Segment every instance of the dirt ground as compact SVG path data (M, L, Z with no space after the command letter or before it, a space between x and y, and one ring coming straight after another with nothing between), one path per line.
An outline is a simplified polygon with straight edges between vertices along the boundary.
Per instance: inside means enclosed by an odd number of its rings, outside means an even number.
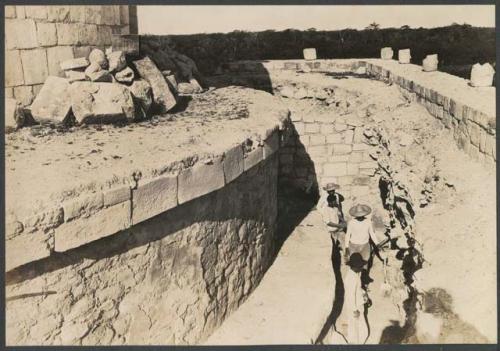
M396 170L397 177L409 190L415 210L416 238L420 245L425 262L415 277L419 292L434 297L426 300L434 307L433 318L439 319L442 326L438 331L437 343L493 343L497 341L496 303L496 180L494 169L472 160L456 146L452 133L433 117L419 104L405 100L396 86L359 77L326 75L317 73L302 74L281 72L273 76L273 85L296 83L318 86L337 86L352 92L347 94L357 101L357 106L370 110L365 126L382 128L390 140L391 164ZM296 269L282 271L279 257L267 274L262 283L234 315L229 317L219 330L209 339L208 344L308 343L318 335L308 335L312 325L323 325L325 313L318 313L314 323L306 312L304 319L287 306L306 305L316 296L306 297L310 282L303 277L310 269L309 261ZM426 342L414 336L403 342L401 332L404 319L394 302L383 294L381 287L384 277L381 261L375 259L370 275L374 282L368 287L372 305L367 313L371 331L367 343ZM319 216L311 214L296 230L285 243L283 251L300 237L303 241L300 245L306 253L308 245L325 241L324 236L328 236ZM291 100L288 104L293 112L307 114L311 104L304 100ZM338 333L330 332L324 343L346 343ZM378 212L382 207L379 198L366 199ZM345 318L341 315L337 322L339 330L345 329ZM321 258L310 255L310 263L327 259L324 251ZM301 302L290 292L294 290L299 291ZM277 300L277 291L287 290L287 295L280 294ZM267 314L272 315L273 324L267 321ZM332 271L321 270L322 274L332 275ZM323 307L330 313L331 302ZM273 330L272 334L261 332L268 328ZM331 278L325 275L323 279L328 282ZM416 315L423 321L424 316Z
M184 161L187 166L205 157L220 154L231 146L243 142L247 137L256 140L256 135L265 135L265 131L275 125L280 117L286 117L287 111L276 98L264 92L240 87L229 87L194 96L185 109L168 115L154 117L150 120L126 125L92 125L67 128L48 126L35 126L22 129L6 136L5 154L6 158L6 190L7 212L19 216L44 207L47 202L52 203L76 196L81 192L107 188L116 183L129 183L134 173L140 172L143 179L164 173L175 167L184 167L179 161Z

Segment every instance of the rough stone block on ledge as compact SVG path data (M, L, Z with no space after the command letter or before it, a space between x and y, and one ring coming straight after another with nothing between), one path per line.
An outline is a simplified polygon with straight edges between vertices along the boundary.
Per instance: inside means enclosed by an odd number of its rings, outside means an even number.
M135 117L135 108L131 93L126 86L119 84L109 83L79 82L75 82L70 85L71 106L76 120L80 123L110 123L122 120L132 121Z
M132 223L136 224L146 220L177 206L178 186L178 180L176 175L161 175L163 176L144 182L140 182L137 188L133 190L132 195L133 208L132 209Z
M237 145L225 153L223 163L224 173L225 179L225 183L228 184L242 174L244 170L244 158L243 149L242 145Z
M70 114L71 106L69 91L70 86L68 81L63 78L49 76L48 78L31 106L31 113L34 119L39 122L44 121L59 123L64 123Z
M221 158L217 158L211 162L207 164L199 162L199 163L192 167L181 171L178 177L178 200L179 204L184 203L217 190L224 186L224 176L223 163Z
M105 191L104 190L103 197L104 206L107 207L115 205L119 203L127 201L131 199L131 194L132 194L130 186L126 185L122 186L116 187Z
M50 235L41 231L35 231L37 232L26 234L21 234L5 242L5 255L6 253L5 261L6 265L5 270L9 271L24 264L45 258L51 255L51 241L52 239Z
M247 153L245 153L244 160L244 170L246 171L259 163L263 160L263 148L259 146L258 145L255 149Z
M140 76L146 80L151 85L155 102L159 109L160 113L164 113L172 109L176 104L176 99L171 91L167 82L160 71L149 57L144 58L133 62Z
M130 227L131 202L127 201L116 205L109 207L98 212L87 218L80 218L63 224L55 229L55 252L63 252L83 245L99 239L105 237L109 236L126 229Z

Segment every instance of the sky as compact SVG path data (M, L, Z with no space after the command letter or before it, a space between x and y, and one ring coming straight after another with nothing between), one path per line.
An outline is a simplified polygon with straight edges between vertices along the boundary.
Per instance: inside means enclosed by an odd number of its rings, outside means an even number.
M258 31L271 29L276 30L282 30L290 28L302 30L313 28L320 30L332 30L349 28L362 29L372 22L380 24L381 28L396 27L408 25L413 28L423 27L428 28L450 25L454 22L461 24L466 23L476 26L489 27L495 27L495 10L494 5L359 5L355 6L327 5L306 6L278 5L259 6L255 5L234 6L200 5L166 5L162 6L138 6L138 25L140 34L182 34L228 32L235 30Z

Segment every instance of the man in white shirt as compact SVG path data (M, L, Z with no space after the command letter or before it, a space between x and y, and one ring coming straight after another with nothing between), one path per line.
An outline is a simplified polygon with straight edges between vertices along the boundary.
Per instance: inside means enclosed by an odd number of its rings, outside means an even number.
M344 198L339 194L334 191L340 187L334 183L329 183L323 188L326 192L327 196L322 197L318 203L318 209L320 212L331 236L334 241L339 242L341 239L342 233L345 228L345 224L342 211L341 210L341 201Z
M346 235L344 243L344 254L346 259L355 252L360 253L362 257L365 261L368 261L371 253L369 241L370 237L376 246L380 243L374 232L371 220L368 216L371 212L371 208L367 205L357 204L349 210L349 214L354 218L348 222Z

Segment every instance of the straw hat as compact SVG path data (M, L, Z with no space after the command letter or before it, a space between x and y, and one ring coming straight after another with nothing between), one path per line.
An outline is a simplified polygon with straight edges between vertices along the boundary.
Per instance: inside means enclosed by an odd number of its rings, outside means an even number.
M331 182L324 185L323 189L328 192L339 189L340 187L339 185L333 182Z
M354 206L349 210L349 214L353 217L362 217L366 216L371 213L372 210L368 205L358 204Z
M365 261L360 253L356 252L351 255L350 255L349 259L346 264L352 268L356 269L357 268L363 268L367 261Z

